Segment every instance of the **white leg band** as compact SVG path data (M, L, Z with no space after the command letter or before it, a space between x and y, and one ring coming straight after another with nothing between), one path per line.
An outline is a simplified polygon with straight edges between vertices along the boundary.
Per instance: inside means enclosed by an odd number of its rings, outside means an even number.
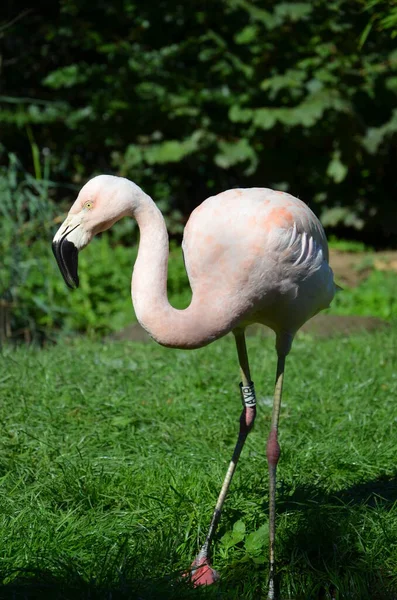
M252 381L248 386L244 386L240 382L240 387L243 405L246 407L252 407L256 406L256 400L254 384Z

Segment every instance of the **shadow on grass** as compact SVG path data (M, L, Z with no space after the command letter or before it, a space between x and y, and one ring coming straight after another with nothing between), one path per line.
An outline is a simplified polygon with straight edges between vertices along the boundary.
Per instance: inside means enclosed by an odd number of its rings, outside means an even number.
M236 600L247 599L258 600L264 598L264 583L267 579L265 567L259 570L253 564L238 568L239 580L235 586L234 577L225 579L213 586L195 588L190 584L182 580L179 574L162 579L148 578L142 581L128 577L120 577L120 581L110 585L103 585L92 582L88 582L76 572L72 573L66 573L58 577L48 572L37 570L18 571L17 576L9 585L0 585L0 600L7 600Z
M298 487L292 495L289 495L288 490L281 489L280 492L279 510L284 511L289 510L301 502L307 504L313 502L323 502L338 501L347 506L357 505L374 507L381 506L386 510L391 509L397 500L397 472L394 477L383 477L370 481L357 484L340 491L326 494L320 488L313 486Z
M373 567L370 546L374 546L373 537L379 512L371 509L381 509L381 513L388 513L396 507L397 491L397 477L389 479L379 479L359 484L331 494L310 486L297 488L292 495L286 488L280 490L277 508L280 519L286 512L292 525L284 529L280 526L278 547L283 550L277 565L282 599L289 598L296 600L397 600L397 591L393 586L392 573ZM33 569L14 573L0 573L1 580L10 580L8 584L0 585L0 600L172 600L247 599L262 600L267 578L267 565L260 566L240 561L223 570L221 583L210 588L194 588L176 573L164 578L147 577L144 581L134 578L134 565L120 569L114 568L107 579L107 573L103 573L101 582L86 580L73 565L54 565L54 572ZM384 538L378 540L380 546L391 545L384 527L380 524L379 529ZM366 521L373 520L364 537L362 510L367 511ZM61 575L55 576L55 570Z
M19 571L17 577L10 584L0 586L0 600L110 600L172 600L188 600L192 598L199 600L204 597L203 590L194 590L193 587L177 578L178 576L160 579L151 579L150 575L144 581L132 580L120 573L120 581L111 585L101 584L84 580L77 572L70 572L57 577L50 573L38 570L31 570L23 572ZM206 598L210 597L206 594Z
M315 487L300 487L290 496L287 489L281 491L277 508L279 514L286 513L298 515L295 528L289 528L283 542L283 554L284 564L280 564L278 572L283 580L283 590L288 585L296 590L295 599L314 598L373 600L397 600L396 572L392 573L390 567L379 568L379 557L390 555L389 549L396 543L395 537L397 514L397 476L392 478L382 478L355 485L335 493L327 493ZM299 588L304 589L305 593L299 592Z

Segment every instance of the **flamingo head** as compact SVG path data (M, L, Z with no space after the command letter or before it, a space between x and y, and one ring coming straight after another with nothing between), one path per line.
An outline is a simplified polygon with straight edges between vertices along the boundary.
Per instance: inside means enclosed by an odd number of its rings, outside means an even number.
M86 246L95 235L108 229L117 221L126 215L133 215L137 204L137 199L140 188L130 181L124 178L106 175L99 175L90 180L84 185L69 212L67 217L53 238L52 248L60 270L67 285L72 289L78 287L79 283L78 272L78 252Z

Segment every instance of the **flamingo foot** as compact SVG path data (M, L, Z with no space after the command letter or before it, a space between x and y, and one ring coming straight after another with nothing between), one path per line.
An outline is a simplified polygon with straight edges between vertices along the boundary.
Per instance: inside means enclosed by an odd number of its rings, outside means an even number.
M199 555L192 564L191 567L190 577L194 587L205 585L210 585L218 581L220 577L217 571L212 568L209 563L208 557Z

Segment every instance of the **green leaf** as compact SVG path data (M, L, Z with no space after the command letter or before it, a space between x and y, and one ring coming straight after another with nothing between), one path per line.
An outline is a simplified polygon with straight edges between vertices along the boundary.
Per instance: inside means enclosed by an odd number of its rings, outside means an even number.
M193 153L199 149L200 143L205 137L204 132L199 130L197 130L189 137L182 141L174 140L169 140L158 144L154 144L146 148L143 148L143 154L147 163L150 164L159 164L177 162L181 160L186 156Z
M376 128L369 128L362 142L364 146L370 154L375 154L378 150L379 147L383 142L385 138L394 134L397 133L397 109L394 109L391 117L388 122L381 126Z
M245 172L247 175L254 173L256 169L258 161L257 156L253 148L249 144L248 140L244 139L240 139L239 141L233 142L220 141L219 146L220 151L214 158L216 164L223 169L227 169L241 162L249 161L250 165Z
M270 129L278 122L291 126L295 126L312 127L321 119L325 111L331 109L337 112L346 112L350 111L350 103L343 99L338 91L325 89L313 94L309 94L298 106L290 108L261 108L251 111L253 123L263 129Z
M65 88L69 88L86 81L87 77L84 73L81 72L81 67L77 64L72 64L60 68L50 73L44 78L42 83L46 86L54 89Z
M341 162L340 157L341 154L339 150L336 150L333 154L330 162L327 169L327 175L336 183L341 183L345 178L348 172L347 167Z
M293 69L289 69L283 74L278 74L264 80L260 84L261 89L265 91L269 90L269 98L273 101L280 90L303 90L303 83L306 78L306 74L303 70Z
M391 91L397 94L397 76L395 76L387 79L385 83L385 87Z
M245 27L235 35L234 39L236 43L241 45L250 43L255 40L258 34L258 28L254 25L249 25Z
M256 564L261 565L265 564L268 559L267 555L265 554L261 554L257 556L251 556L252 561Z
M229 119L233 122L241 122L245 123L250 121L253 113L252 109L242 108L238 105L234 105L230 108L229 113Z
M314 7L308 3L293 2L295 3L281 3L276 5L275 9L275 13L284 20L287 18L294 22L307 18L311 13Z
M267 546L268 542L269 528L268 523L260 527L254 532L247 535L245 541L245 548L248 555L254 556L258 556L265 547Z
M70 112L65 120L68 126L72 129L74 129L79 126L81 122L83 122L91 120L91 121L95 119L95 114L92 106L87 106Z
M244 538L246 530L246 527L243 521L239 520L234 523L233 528L233 533L235 536L240 538L240 541Z
M273 29L280 25L282 21L279 16L273 14L268 11L258 7L254 5L250 2L246 0L237 0L236 4L247 11L253 21L254 20L260 22L269 30Z
M253 120L254 124L265 130L272 128L278 119L281 109L266 108L258 109L253 112L254 116Z
M244 540L246 530L244 522L243 523L241 520L234 523L232 531L227 531L224 535L220 540L222 545L227 549L231 548L239 543Z
M397 66L397 49L395 49L388 55L388 59L392 66L395 67Z
M358 230L362 228L364 223L362 219L358 216L356 211L353 210L349 207L345 207L337 206L329 209L325 208L321 215L321 220L322 224L326 227L334 227L338 225L342 224L347 227L352 227Z

